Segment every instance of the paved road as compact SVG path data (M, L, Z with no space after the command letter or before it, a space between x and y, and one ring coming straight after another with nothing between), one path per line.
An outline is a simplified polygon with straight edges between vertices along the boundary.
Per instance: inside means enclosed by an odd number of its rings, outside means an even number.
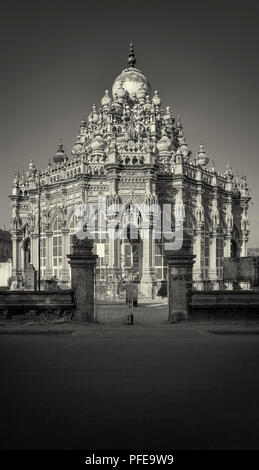
M139 303L138 306L133 308L134 320L135 325L153 325L166 324L168 321L168 308L167 299L162 299L160 300L154 300L148 303L144 302ZM96 311L97 319L103 324L126 324L126 315L132 312L132 311L130 306L123 304L113 305L106 305L97 305Z
M120 335L120 329L109 330L108 335L95 329L85 337L0 336L1 378L0 401L0 448L58 449L95 448L170 449L259 448L259 377L259 357L258 336L231 336L211 335L172 327L171 333L152 334L153 329L141 329L142 335Z

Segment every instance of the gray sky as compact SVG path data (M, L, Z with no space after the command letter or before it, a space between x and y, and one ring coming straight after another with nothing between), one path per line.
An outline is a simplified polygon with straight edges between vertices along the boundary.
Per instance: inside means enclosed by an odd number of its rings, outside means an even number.
M259 224L257 213L259 203L258 176L258 85L259 81L258 38L259 7L255 1L246 0L242 7L235 2L168 1L114 0L95 2L73 0L68 7L64 1L29 2L25 0L6 3L0 5L0 115L1 157L0 190L0 223L9 226L10 206L8 197L14 173L19 169L27 169L29 160L33 158L37 166L44 167L56 151L58 140L62 137L66 151L70 152L76 136L82 113L89 114L93 103L99 104L106 88L110 89L115 78L127 64L129 41L134 41L138 66L148 78L153 90L158 89L164 105L170 106L176 115L180 114L184 125L186 140L196 154L202 137L209 158L215 160L217 170L224 171L226 161L230 160L233 169L246 174L252 193L250 246L259 246Z

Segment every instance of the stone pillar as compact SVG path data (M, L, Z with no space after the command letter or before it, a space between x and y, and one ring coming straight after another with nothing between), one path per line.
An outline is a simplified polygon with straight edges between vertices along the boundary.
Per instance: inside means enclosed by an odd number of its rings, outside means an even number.
M231 257L231 240L232 236L231 233L227 233L227 234L224 239L224 258L226 258Z
M140 294L147 298L153 298L153 271L152 262L152 248L153 244L152 235L152 226L150 225L143 228L142 249L142 271L140 287Z
M61 281L65 284L69 284L70 278L69 267L67 258L67 254L70 250L69 246L70 242L69 235L70 232L68 228L62 228L61 232L62 234L62 264Z
M219 284L217 274L217 229L213 229L212 236L210 239L210 254L209 267L210 265L209 277L211 284L212 290L218 290L219 286Z
M78 239L75 234L72 239L72 254L67 255L71 269L71 286L74 292L75 302L76 306L75 311L74 318L79 321L84 322L94 322L95 320L94 296L95 288L95 284L94 280L97 255L92 254L93 246L93 240L86 238L83 240Z
M168 319L170 323L174 323L188 319L189 305L191 299L192 285L192 269L195 256L191 252L191 238L186 233L181 250L171 250L166 253L166 257L168 266L168 297L169 317Z
M33 265L36 270L38 270L38 234L34 232L34 233L31 234L31 264Z
M46 238L46 261L45 278L48 280L52 278L53 277L53 273L52 260L53 259L52 252L52 238L53 232L49 231L47 231L45 232Z
M241 244L240 253L240 257L246 257L247 255L247 247L248 239L249 239L248 235L244 230L241 235Z
M202 235L201 228L199 225L196 230L194 236L194 241L193 250L196 257L194 264L193 271L193 279L195 283L195 287L199 290L203 290L204 288L203 280L202 263L201 253L202 247Z
M21 238L18 234L17 232L12 232L12 264L13 262L12 271L12 275L15 279L17 282L17 284L18 288L21 284L22 282L22 278L21 257L20 249L21 243Z

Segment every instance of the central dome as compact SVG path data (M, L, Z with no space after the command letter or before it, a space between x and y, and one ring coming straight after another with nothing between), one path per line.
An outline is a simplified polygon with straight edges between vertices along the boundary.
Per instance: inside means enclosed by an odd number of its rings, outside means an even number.
M147 79L140 70L134 67L136 62L133 45L131 42L130 47L130 51L128 61L130 67L126 69L121 72L114 82L112 89L112 93L114 100L124 98L132 103L136 102L139 98L145 98L146 95L150 95L151 89L150 85Z
M147 79L139 69L131 67L122 71L122 73L118 76L114 82L112 89L112 94L114 99L122 96L123 89L125 93L125 98L129 98L130 102L135 102L140 94L145 97L147 94L150 95L151 89L150 85Z

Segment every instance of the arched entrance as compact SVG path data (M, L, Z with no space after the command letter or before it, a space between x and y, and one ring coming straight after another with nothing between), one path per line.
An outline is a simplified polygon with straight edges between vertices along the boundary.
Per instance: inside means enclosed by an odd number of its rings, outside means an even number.
M133 224L128 224L126 230L126 236L122 242L124 245L124 254L125 258L124 263L124 272L125 280L133 279L135 282L139 282L141 278L142 270L142 258L143 254L142 243L138 227Z

